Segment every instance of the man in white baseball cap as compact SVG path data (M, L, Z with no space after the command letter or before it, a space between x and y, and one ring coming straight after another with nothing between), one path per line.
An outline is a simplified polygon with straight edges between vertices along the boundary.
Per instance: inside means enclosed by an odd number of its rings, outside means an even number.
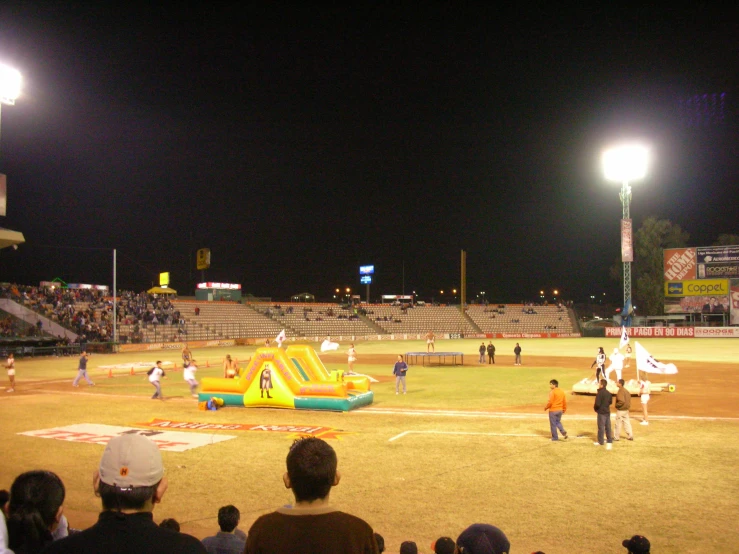
M47 553L106 554L140 553L145 554L184 553L205 554L206 550L200 541L191 536L158 527L153 520L154 505L161 502L168 485L159 448L154 442L145 436L133 433L116 436L109 441L104 451L98 470L93 473L93 485L96 496L101 497L103 509L96 524L86 530L55 542L47 549Z

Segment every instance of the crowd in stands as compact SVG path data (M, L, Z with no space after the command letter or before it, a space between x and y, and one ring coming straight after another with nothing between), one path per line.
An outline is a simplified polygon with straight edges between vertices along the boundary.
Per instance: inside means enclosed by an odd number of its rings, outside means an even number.
M201 541L180 531L180 524L170 518L156 525L153 515L154 506L161 502L169 486L158 446L145 435L123 434L109 440L93 478L94 491L103 505L97 523L82 532L70 529L62 513L66 492L62 480L51 471L29 471L15 478L9 493L0 490L0 554L4 554L10 548L15 554L120 553L278 554L296 552L321 552L336 554L372 554L385 552L384 539L364 520L331 507L329 500L331 489L339 484L341 475L337 471L337 457L333 448L322 439L311 437L299 439L292 444L286 458L287 471L283 478L284 485L293 492L295 503L258 517L246 534L238 528L240 513L234 505L222 506L218 512L219 531ZM476 523L466 528L455 540L444 535L432 544L434 554L509 554L512 545L504 532L493 525ZM640 534L621 542L630 554L646 554L650 552L650 542ZM419 554L416 542L404 541L400 547L400 554Z

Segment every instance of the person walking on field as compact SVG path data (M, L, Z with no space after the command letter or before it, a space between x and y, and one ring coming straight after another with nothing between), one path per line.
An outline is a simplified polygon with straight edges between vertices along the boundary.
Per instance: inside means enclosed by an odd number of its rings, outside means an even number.
M90 386L94 386L94 382L91 380L87 374L87 363L89 358L89 354L85 351L83 351L79 360L78 373L73 382L73 387L78 387L80 379L84 378Z
M5 391L11 393L15 391L15 367L14 365L15 361L13 353L9 353L6 364L7 374L9 379L10 387Z
M566 413L567 405L565 393L558 387L558 382L556 379L550 380L550 390L548 402L543 411L549 411L549 418L552 441L558 441L558 431L561 433L563 438L567 440L568 436L561 422L562 415Z
M162 366L162 361L157 361L155 366L150 369L147 373L147 377L149 381L156 389L154 395L150 398L163 400L163 397L161 389L160 380L161 378L165 377L165 373L161 366Z
M396 377L396 395L400 394L399 393L399 386L402 382L403 390L403 394L406 394L406 375L408 368L407 364L404 361L402 355L398 355L397 360L394 366L393 373Z
M602 446L604 443L604 434L607 441L606 449L611 451L613 438L610 416L610 408L612 401L612 395L607 389L607 381L601 378L594 404L594 410L597 414L598 438L597 442L593 442L595 446Z
M514 365L518 366L522 365L521 359L521 355L522 349L519 344L520 343L516 343L516 345L514 348L515 361Z
M616 421L615 426L614 441L618 441L620 438L620 432L622 424L627 435L627 440L633 441L633 434L629 414L631 402L631 394L624 386L625 382L623 379L619 379L615 405L616 409Z
M614 348L613 354L609 357L611 364L607 370L606 380L609 380L611 372L614 371L616 372L616 380L617 382L622 379L622 373L624 361L624 356L620 352L618 348Z
M490 364L495 364L495 347L490 340L487 346L488 362Z
M356 351L353 342L347 352L348 358L348 370L347 374L354 374L354 364L357 359Z
M195 360L192 360L188 365L183 368L183 376L184 380L188 383L190 390L191 396L194 398L198 398L198 394L195 392L198 386L198 382L195 378L195 373L198 369L195 364Z
M479 357L479 361L480 365L485 363L486 348L484 341L480 346L478 350L480 355Z

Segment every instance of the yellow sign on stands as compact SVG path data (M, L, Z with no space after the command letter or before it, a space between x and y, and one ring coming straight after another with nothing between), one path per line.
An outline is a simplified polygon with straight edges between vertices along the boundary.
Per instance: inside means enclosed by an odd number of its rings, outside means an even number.
M159 274L159 285L162 287L168 287L170 280L170 276L169 272L164 272Z
M198 270L202 270L209 269L211 262L211 252L209 248L202 248L197 251L196 261Z
M671 282L665 282L665 297L671 297L701 296L724 295L729 295L729 281L726 279L700 279L698 280L691 280Z

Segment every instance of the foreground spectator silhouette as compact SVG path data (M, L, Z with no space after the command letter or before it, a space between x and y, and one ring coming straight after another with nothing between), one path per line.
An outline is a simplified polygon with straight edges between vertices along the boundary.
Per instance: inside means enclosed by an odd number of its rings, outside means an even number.
M8 529L8 548L19 554L35 554L41 552L45 547L53 542L52 532L56 530L62 515L65 495L65 488L60 478L54 473L47 471L29 471L18 476L13 483L10 490L9 515L7 523Z
M646 537L639 535L635 535L628 539L622 541L622 546L626 548L630 554L650 554L651 548L650 541Z
M284 486L293 490L295 505L283 507L274 512L259 517L248 532L245 554L280 554L294 552L309 554L379 554L372 527L360 518L334 509L329 504L329 495L332 487L338 485L341 477L337 469L337 458L334 449L326 442L318 438L310 437L294 441L286 458L287 471L283 476Z
M96 524L90 528L55 542L43 552L53 554L60 553L89 554L157 554L162 553L205 554L206 550L196 538L159 527L154 523L152 512L155 504L160 503L168 487L160 452L156 444L146 437L135 434L125 434L113 438L108 442L100 462L99 471L93 472L93 485L95 494L101 497L103 509Z
M486 524L473 524L460 534L457 540L457 546L463 554L509 554L510 550L510 543L505 534L498 528L494 526Z
M245 540L234 533L240 520L240 512L235 506L229 505L219 508L218 515L218 522L220 530L215 536L207 537L202 541L206 549L209 554L243 554L245 546Z

